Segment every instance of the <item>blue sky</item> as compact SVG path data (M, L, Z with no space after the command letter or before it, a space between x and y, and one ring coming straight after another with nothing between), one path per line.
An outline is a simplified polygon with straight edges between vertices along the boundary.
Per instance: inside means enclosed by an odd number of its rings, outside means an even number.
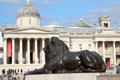
M62 25L68 27L69 27L79 22L80 18L81 18L86 22L92 25L93 25L98 22L98 17L101 16L110 16L111 18L111 26L114 28L119 28L120 26L120 0L31 0L31 4L38 8L41 16L41 25L46 25L53 24ZM16 17L18 9L25 4L26 4L26 0L0 0L0 26L7 23L9 25L15 25L16 23Z

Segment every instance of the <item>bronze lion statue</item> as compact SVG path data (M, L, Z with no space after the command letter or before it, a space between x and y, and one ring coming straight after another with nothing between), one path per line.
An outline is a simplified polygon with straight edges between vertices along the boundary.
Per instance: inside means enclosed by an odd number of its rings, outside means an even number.
M106 70L106 66L101 56L95 52L92 52L87 50L75 52L70 52L68 47L67 46L63 41L56 37L52 37L50 42L46 45L44 49L46 61L46 63L42 69L38 69L33 71L28 72L28 74L42 74L57 73L72 73L87 72L105 72Z

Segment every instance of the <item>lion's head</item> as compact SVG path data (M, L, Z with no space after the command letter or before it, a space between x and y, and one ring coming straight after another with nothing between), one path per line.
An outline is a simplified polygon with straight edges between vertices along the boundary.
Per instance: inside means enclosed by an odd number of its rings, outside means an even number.
M62 55L67 54L65 53L69 52L69 50L67 46L63 41L56 37L52 37L50 42L46 45L44 49L46 60L46 62L53 58L58 56L62 57Z

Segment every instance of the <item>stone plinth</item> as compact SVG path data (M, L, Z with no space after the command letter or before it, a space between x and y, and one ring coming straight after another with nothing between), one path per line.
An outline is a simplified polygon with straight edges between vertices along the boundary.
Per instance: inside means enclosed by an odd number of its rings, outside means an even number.
M31 70L43 68L44 64L20 64L22 65L18 64L5 64L7 65L4 64L0 65L0 76L2 73L2 71L4 68L6 73L9 69L14 69L15 70L16 68L17 72L19 68L19 72L22 68L23 72L27 72L28 70L33 71Z
M120 75L103 75L101 76L97 76L97 80L120 80Z
M31 75L27 75L25 80L96 80L96 76L99 76L101 74L99 73L72 73L68 74L45 74Z

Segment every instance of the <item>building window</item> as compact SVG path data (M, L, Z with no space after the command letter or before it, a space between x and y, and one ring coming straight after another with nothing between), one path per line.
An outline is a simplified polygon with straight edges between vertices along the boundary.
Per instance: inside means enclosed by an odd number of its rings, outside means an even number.
M91 44L88 45L89 49L91 49Z
M106 50L109 50L109 45L107 43L105 46Z
M106 58L107 69L108 68L110 68L110 58Z
M107 50L110 50L111 46L108 42L105 46L106 51Z
M79 44L79 47L81 51L82 49L82 44Z
M22 26L22 19L20 19L20 23Z
M39 20L37 18L37 26L39 24Z
M29 19L29 24L31 24L31 19Z
M104 27L108 27L108 23L104 23Z
M72 49L72 44L70 44L70 49Z

